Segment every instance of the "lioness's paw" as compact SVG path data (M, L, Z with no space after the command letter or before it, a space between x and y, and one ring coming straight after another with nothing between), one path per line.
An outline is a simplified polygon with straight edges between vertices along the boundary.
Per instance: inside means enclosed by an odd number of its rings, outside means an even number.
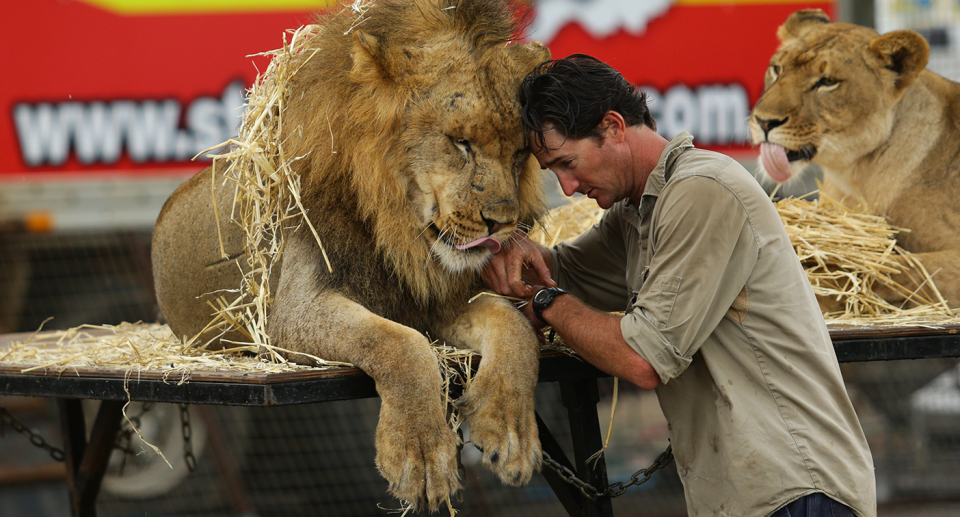
M409 502L414 511L426 510L436 511L441 503L458 492L461 488L457 464L457 437L441 417L434 422L425 422L400 417L400 412L390 409L385 403L382 409L376 435L376 464L381 474L389 483L388 491L396 498Z
M456 402L470 427L470 441L483 452L482 462L506 484L517 486L525 484L529 481L534 471L541 468L542 455L534 411L534 394L532 389L519 389L507 385L508 380L499 375L485 376L480 374L472 381L467 393Z

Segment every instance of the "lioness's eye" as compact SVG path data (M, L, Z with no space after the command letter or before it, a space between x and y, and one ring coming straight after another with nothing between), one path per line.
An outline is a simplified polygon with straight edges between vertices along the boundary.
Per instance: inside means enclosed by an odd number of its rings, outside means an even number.
M779 65L770 65L768 68L768 72L770 75L771 79L775 81L778 77L781 69Z
M817 89L819 88L827 91L835 89L839 84L838 80L828 77L823 77L814 84L813 89Z

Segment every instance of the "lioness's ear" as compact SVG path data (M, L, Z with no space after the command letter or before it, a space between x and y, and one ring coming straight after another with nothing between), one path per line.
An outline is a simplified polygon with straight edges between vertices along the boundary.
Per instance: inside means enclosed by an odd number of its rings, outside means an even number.
M897 30L885 34L871 41L869 48L880 56L886 63L887 68L898 74L895 88L900 89L910 85L925 68L929 59L929 45L921 35L913 31L907 30Z
M807 9L794 12L788 18L778 29L777 36L783 45L795 39L799 38L808 31L824 23L831 23L831 21L824 11L820 9Z

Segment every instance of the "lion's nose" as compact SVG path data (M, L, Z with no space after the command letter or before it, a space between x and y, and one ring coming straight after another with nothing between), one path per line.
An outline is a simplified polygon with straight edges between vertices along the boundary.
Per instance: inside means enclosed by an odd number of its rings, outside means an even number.
M488 235L491 235L502 229L510 224L510 222L500 222L482 215L481 216L488 229Z
M769 131L773 129L786 123L789 117L781 119L764 119L759 117L755 117L758 124L764 132L765 141L768 136Z

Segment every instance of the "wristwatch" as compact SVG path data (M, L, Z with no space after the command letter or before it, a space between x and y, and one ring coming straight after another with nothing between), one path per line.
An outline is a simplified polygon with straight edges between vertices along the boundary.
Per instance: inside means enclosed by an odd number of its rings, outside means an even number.
M536 317L546 325L550 324L544 320L542 313L553 301L556 297L562 294L568 294L564 290L554 287L544 287L537 292L532 298L533 311Z

